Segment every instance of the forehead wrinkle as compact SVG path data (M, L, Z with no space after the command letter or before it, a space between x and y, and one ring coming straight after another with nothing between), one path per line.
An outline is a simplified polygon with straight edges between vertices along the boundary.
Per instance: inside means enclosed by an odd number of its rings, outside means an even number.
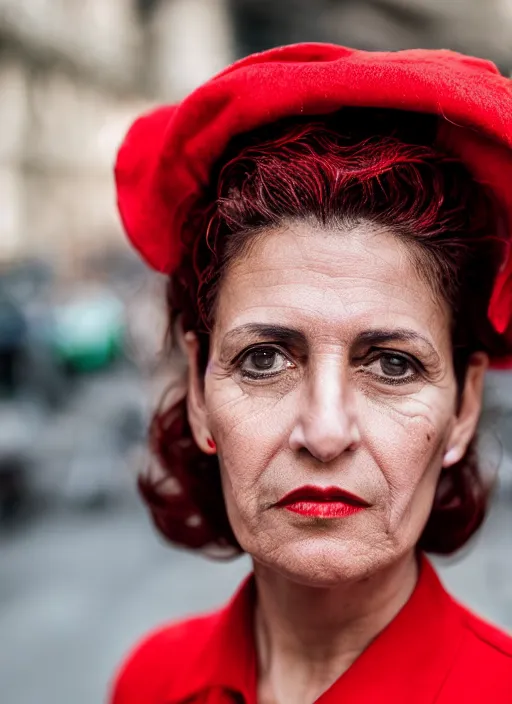
M418 284L421 288L421 295L425 295L425 283L420 275L414 271L412 280L408 282L409 276L401 275L400 271L392 271L384 279L377 274L372 275L368 273L356 275L333 269L331 259L329 270L316 266L314 260L301 268L284 260L278 264L274 262L268 266L259 268L252 268L248 271L237 270L238 277L249 281L253 290L269 290L284 289L297 283L301 283L304 288L323 288L322 294L327 295L331 292L339 298L363 288L367 289L370 282L375 288L381 288L378 292L382 297L382 286L389 289L387 296L391 297L392 291L397 292L393 297L397 300L403 300L405 293L418 295ZM337 291L330 286L325 285L324 279L334 282L344 282L347 291ZM440 304L435 293L427 283L426 285L433 303ZM315 278L305 284L304 275L305 270ZM225 281L224 291L229 293L229 274Z
M284 237L289 244L302 255L303 260L307 266L312 254L320 261L332 262L333 252L329 247L323 250L319 246L314 250L306 246L311 239L329 242L335 237L340 243L339 254L345 262L358 261L361 257L361 249L366 257L377 263L381 261L385 265L396 265L398 255L401 263L408 265L414 265L414 258L404 240L395 233L390 228L361 218L357 223L334 227L318 222L305 222L301 220L286 221L280 226L266 228L260 233L257 241L251 251L251 256L242 257L232 264L236 267L248 259L254 260L267 257L274 244ZM394 244L390 256L379 250L379 241L391 240ZM373 240L376 244L372 245Z
M232 263L230 270L241 267L250 259L253 270L242 274L248 276L255 272L264 272L279 271L282 276L283 268L290 267L289 257L282 257L276 261L275 256L269 257L268 249L272 249L272 243L285 236L295 251L300 253L301 261L294 263L293 268L297 269L300 275L304 270L317 272L333 280L344 278L351 280L345 274L332 271L333 252L316 249L313 256L316 262L312 261L311 250L305 247L305 241L319 235L326 241L338 236L343 245L339 253L344 264L360 263L362 249L366 258L380 269L392 267L388 283L393 286L404 288L404 276L399 276L400 284L393 283L401 271L421 283L427 286L432 301L439 303L439 294L426 272L419 271L414 250L417 246L413 240L409 245L389 227L360 218L354 223L335 224L325 225L316 221L308 222L293 220L286 220L279 226L271 227L260 233L257 241L251 251L251 257L246 256ZM390 252L379 250L379 241L392 240L394 245ZM254 264L263 258L267 259L260 269L254 269ZM375 280L380 286L383 282L380 277L376 276ZM366 280L373 280L371 276L366 275ZM376 246L372 248L372 241L376 241ZM409 290L414 290L414 286L409 286ZM321 264L329 264L327 268Z
M290 232L290 243L295 251L301 250L301 262L293 261L293 252L288 256L273 257L269 238L262 238L251 257L234 262L234 267L226 273L225 287L220 296L227 304L219 306L229 315L233 314L243 320L245 314L256 309L266 309L262 318L267 322L269 308L282 312L290 312L294 318L298 315L317 319L307 321L308 327L315 323L339 318L339 324L351 326L350 317L364 311L365 304L370 304L367 316L384 314L406 316L420 323L423 328L431 330L432 323L438 331L450 317L447 305L441 305L423 278L411 262L405 247L391 234L398 247L389 253L399 260L399 266L393 266L387 258L369 247L366 241L355 245L359 250L359 255L349 247L346 257L342 250L339 256L358 264L362 268L365 262L361 260L361 247L364 252L363 260L370 259L370 269L376 261L379 265L378 270L355 275L343 266L336 268L337 254L321 249L313 253L303 250L309 234L299 227L300 235L300 244L294 239L299 233ZM437 309L425 312L428 319L421 321L413 304L419 295L424 301L426 296ZM256 290L261 301L256 304L250 304L250 297ZM339 281L343 286L328 285L325 281ZM364 300L356 299L362 289L365 295ZM280 250L276 240L276 254L282 252L282 240ZM232 308L232 302L240 304L238 311ZM236 285L242 280L242 292ZM244 298L248 300L249 305L243 305ZM304 275L305 270L309 274L308 281ZM318 255L323 258L319 267ZM395 300L399 305L399 309L395 310ZM389 267L394 271L382 271ZM379 277L379 271L387 275ZM332 311L327 310L331 302Z
M365 279L382 285L383 281L378 272L389 270L386 283L399 287L395 282L398 274L403 274L422 284L428 284L417 270L412 254L398 237L386 231L375 233L362 232L358 238L355 233L343 238L343 246L334 252L330 249L314 248L306 248L301 240L314 239L315 234L322 235L321 239L331 240L330 234L342 235L316 228L309 232L300 232L292 231L287 239L294 250L300 253L300 260L290 261L294 256L288 251L284 257L279 250L279 236L289 234L281 230L269 231L270 237L262 237L251 251L251 256L245 256L231 263L226 272L225 281L236 272L237 276L253 278L257 275L259 283L262 276L278 272L281 278L286 273L296 272L296 276L302 281L304 271L315 273L332 280L344 279L350 284L362 278L345 271L348 267L361 264L361 248L365 258ZM378 247L372 248L366 240L370 238L380 240L392 239L394 246L390 252L379 252ZM373 277L367 273L368 265L373 266L378 270ZM347 242L355 242L355 247L346 249ZM336 262L333 258L340 259L339 268L335 270ZM398 276L403 288L404 276ZM295 277L289 276L290 281L294 281ZM267 285L258 283L258 287Z
M415 286L407 286L402 283L396 283L392 281L382 281L377 278L369 280L376 285L370 293L367 288L368 278L364 279L360 277L344 277L338 274L330 279L346 281L346 290L339 290L330 286L319 286L317 282L305 282L303 277L299 277L288 280L263 283L259 280L251 286L252 291L264 291L275 297L280 292L287 294L287 287L295 286L298 282L302 285L299 292L293 290L294 296L297 300L295 307L304 308L304 299L311 299L318 296L326 299L331 295L335 297L343 308L349 303L353 302L354 295L363 288L366 295L365 298L375 298L381 305L386 303L385 299L402 302L411 295L417 296L419 292ZM294 304L281 302L274 298L268 301L266 300L247 306L247 309L263 306L267 307L294 308ZM383 287L389 288L384 298L382 291ZM224 290L229 296L229 287ZM282 269L279 276L283 277ZM420 293L424 296L424 290ZM437 302L432 299L437 306Z
M297 338L295 341L306 344L311 337L317 342L322 338L333 340L333 335L341 342L345 340L355 344L380 344L387 341L393 341L417 343L428 348L428 353L439 359L438 345L432 338L404 325L387 324L385 329L371 324L366 310L361 317L360 311L351 312L345 304L341 305L339 313L345 313L339 318L320 310L317 306L308 306L297 304L279 304L268 305L262 304L247 306L242 313L242 321L247 314L256 311L254 321L240 322L220 339L221 346L233 345L239 342L249 343L264 338L282 335L278 329L282 328L284 335ZM275 311L276 317L269 315L269 311ZM359 333L357 329L365 326Z
M380 297L376 298L377 309L361 310L358 301L343 298L339 299L339 306L335 312L341 314L339 318L323 306L320 309L320 303L324 304L330 293L334 293L339 298L338 291L320 291L322 301L311 302L312 297L303 293L309 287L303 287L301 294L295 296L297 302L279 301L274 298L269 301L264 300L245 306L235 314L235 321L240 321L237 325L264 325L289 327L304 334L307 329L319 321L319 315L326 322L337 327L344 325L352 327L361 321L365 321L365 326L368 330L379 329L368 322L376 314L382 322L382 315L389 314L416 321L418 317L412 317L409 311L395 311ZM293 325L283 321L282 313L290 313ZM392 330L409 329L402 325L386 324ZM255 321L245 319L255 311ZM414 328L410 328L410 334L420 336ZM297 325L298 315L302 318L301 325ZM305 302L304 298L310 299L310 306ZM275 311L277 318L269 313ZM440 322L435 318L436 327ZM403 297L395 300L403 302ZM285 314L284 320L288 321Z

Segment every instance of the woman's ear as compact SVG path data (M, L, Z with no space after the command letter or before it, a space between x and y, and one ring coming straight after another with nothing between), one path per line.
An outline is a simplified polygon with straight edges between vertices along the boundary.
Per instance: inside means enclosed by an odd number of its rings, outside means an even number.
M481 411L482 403L485 373L488 367L488 355L479 351L471 356L466 373L459 411L452 428L443 460L443 467L448 468L460 461L466 452L468 446L475 434Z
M189 331L181 336L180 345L187 356L188 364L187 413L190 426L196 443L201 450L207 454L211 455L216 453L215 445L208 424L208 416L205 404L203 379L199 367L199 343L197 337L194 333Z

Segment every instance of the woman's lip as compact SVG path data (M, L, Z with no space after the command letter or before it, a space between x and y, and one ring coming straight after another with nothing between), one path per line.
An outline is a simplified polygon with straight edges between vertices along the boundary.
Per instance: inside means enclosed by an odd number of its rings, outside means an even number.
M327 487L321 487L309 485L298 488L287 494L278 501L276 507L292 507L293 505L306 504L313 506L317 505L320 507L327 504L340 507L361 509L369 506L368 502L361 498L345 490L335 486Z
M328 519L337 518L343 518L363 510L366 506L350 504L340 501L297 501L290 504L286 504L282 507L287 510L304 516Z

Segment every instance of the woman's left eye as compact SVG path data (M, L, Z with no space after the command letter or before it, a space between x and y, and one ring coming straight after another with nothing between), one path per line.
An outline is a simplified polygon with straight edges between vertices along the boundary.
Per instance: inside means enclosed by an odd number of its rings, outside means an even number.
M370 362L364 365L364 368L385 381L392 383L400 383L411 380L417 377L418 373L418 369L408 357L401 354L390 352L382 352Z
M259 379L277 375L286 370L295 366L284 354L275 348L265 347L261 347L249 351L242 357L239 368L243 376L250 379Z

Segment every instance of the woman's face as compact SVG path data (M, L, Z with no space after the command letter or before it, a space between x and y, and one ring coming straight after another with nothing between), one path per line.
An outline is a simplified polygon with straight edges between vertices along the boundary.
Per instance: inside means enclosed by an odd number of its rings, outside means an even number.
M399 559L414 548L429 516L440 472L461 458L474 432L480 408L481 382L486 362L480 358L471 365L461 411L457 414L448 311L421 275L405 245L390 234L364 223L344 231L326 231L300 223L260 235L245 257L231 265L221 285L204 388L192 370L188 409L196 440L203 448L210 434L216 442L228 516L239 543L255 559L305 584L329 585L348 579L358 579Z

